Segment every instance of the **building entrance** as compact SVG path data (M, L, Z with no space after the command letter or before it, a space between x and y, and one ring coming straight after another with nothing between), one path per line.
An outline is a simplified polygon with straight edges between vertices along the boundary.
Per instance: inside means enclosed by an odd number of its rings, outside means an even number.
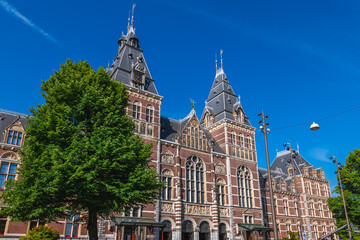
M208 222L202 222L200 225L199 240L210 240L210 227Z
M194 236L193 231L193 226L192 222L187 220L188 221L184 221L182 227L182 240L193 240Z

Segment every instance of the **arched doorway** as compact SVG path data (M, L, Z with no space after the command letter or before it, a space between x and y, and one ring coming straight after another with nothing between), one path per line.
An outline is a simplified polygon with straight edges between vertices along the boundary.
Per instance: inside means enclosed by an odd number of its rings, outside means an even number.
M226 229L226 225L224 223L220 223L219 226L219 240L225 240L227 238Z
M199 236L199 240L210 240L210 227L208 222L205 221L201 223L200 226Z
M182 240L193 240L193 225L191 221L186 220L186 221L183 222L182 227Z
M162 232L163 236L162 234L162 239L165 240L172 240L172 226L170 221L166 220L162 222L166 225L165 226Z

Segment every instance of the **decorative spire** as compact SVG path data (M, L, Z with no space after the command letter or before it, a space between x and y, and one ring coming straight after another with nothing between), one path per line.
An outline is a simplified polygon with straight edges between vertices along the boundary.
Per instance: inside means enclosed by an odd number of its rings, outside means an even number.
M127 34L129 34L131 32L135 33L134 32L134 11L136 4L134 3L132 7L132 9L129 13L128 22L128 27L127 31L128 30ZM131 18L130 20L130 16L131 14Z
M217 54L215 52L215 63L216 71L218 70L217 61L218 63L217 58Z
M223 60L222 53L223 55L223 51L221 48L220 52L221 60L221 69L223 69Z
M134 9L136 6L135 2L132 7L132 11L131 24L132 29L133 28L134 18Z

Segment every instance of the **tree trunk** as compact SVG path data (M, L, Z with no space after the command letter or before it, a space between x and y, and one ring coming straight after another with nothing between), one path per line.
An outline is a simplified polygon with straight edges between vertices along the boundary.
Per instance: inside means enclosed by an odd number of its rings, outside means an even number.
M98 240L98 233L97 218L97 214L95 210L89 209L88 215L89 213L89 215L87 227L89 238L89 240Z

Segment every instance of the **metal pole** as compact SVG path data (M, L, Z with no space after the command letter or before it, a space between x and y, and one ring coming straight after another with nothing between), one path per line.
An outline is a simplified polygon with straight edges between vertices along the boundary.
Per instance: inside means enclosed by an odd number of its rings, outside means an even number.
M297 183L295 174L296 172L296 168L294 174L293 178L295 183L295 191L297 198L297 202L298 214L300 226L300 238L303 239L303 235L302 237L303 232L303 228L301 212L300 200L298 199L300 198L299 193L297 187ZM295 161L292 156L292 151L290 139L289 140L289 145L290 153L290 157L293 162L295 169L297 165L296 165ZM300 173L301 175L301 171L299 169Z
M351 230L348 217L347 211L346 204L345 200L342 186L340 173L338 164L336 154L334 155L335 157L335 161L336 163L339 182L340 187L341 191L342 198L344 207L345 214L347 225L348 232L349 236L349 240L352 240Z
M272 216L273 227L274 237L275 240L278 240L277 226L276 219L276 214L275 210L273 194L272 181L270 168L269 155L268 151L267 134L267 130L266 128L267 126L265 122L265 118L264 111L262 111L262 122L264 137L265 143L265 147L267 164L267 168L269 183L270 196L270 200Z

